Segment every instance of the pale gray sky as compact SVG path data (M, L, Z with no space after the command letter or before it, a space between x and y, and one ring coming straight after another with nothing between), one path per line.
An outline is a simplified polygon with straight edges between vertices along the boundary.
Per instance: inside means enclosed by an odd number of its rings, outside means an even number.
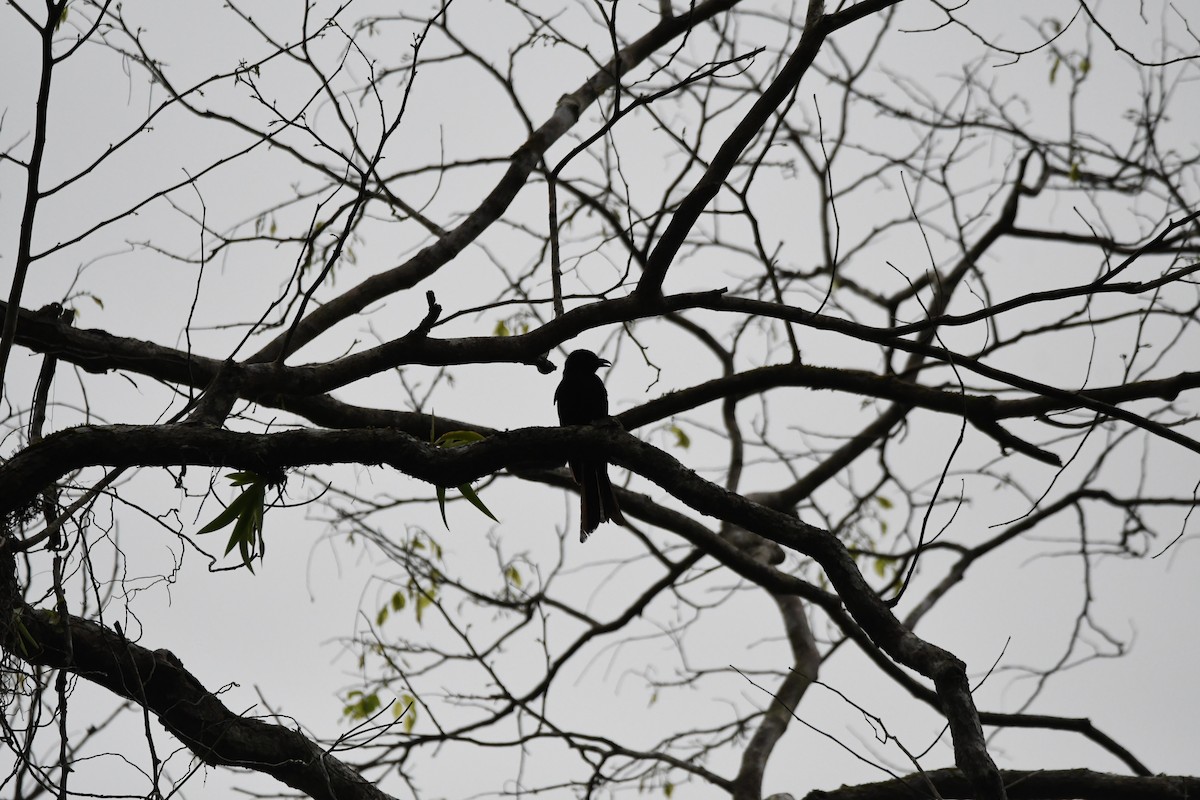
M343 692L361 685L354 658L338 641L367 628L401 576L376 549L331 533L320 505L269 512L265 527L268 555L257 571L208 572L209 563L152 516L191 536L219 507L198 500L211 473L195 468L182 492L162 470L139 470L121 490L135 506L101 507L94 528L120 534L122 580L107 613L147 647L170 649L232 709L289 715L318 737L338 736ZM260 149L156 200L105 229L36 263L21 303L29 309L71 295L78 325L180 347L199 278L191 346L205 356L225 357L294 269L294 249L257 244L220 252L200 269L159 251L194 259L201 251L200 214L212 229L249 235L261 211L319 185L284 155ZM1089 718L1159 773L1195 772L1200 726L1197 548L1187 536L1158 560L1103 559L1089 575L1097 620L1134 647L1130 655L1086 664L1055 678L1031 711ZM976 700L987 711L1018 708L1033 684L1015 671L1024 666L1046 667L1060 657L1083 596L1083 577L1067 527L981 563L917 632L962 657L979 679L998 660ZM432 503L380 515L389 531L424 525L465 575L497 586L500 576L486 537L502 539L504 553L552 563L565 528L573 598L603 620L654 573L650 563L615 566L641 549L618 527L605 527L582 548L574 542L573 495L505 478L483 492L500 525L454 503L446 533ZM719 725L733 707L764 706L769 698L736 674L715 675L690 690L661 693L653 704L639 670L670 678L682 662L663 638L591 649L562 675L550 702L554 717L585 721L589 731L644 748L677 727ZM170 110L124 153L43 203L33 250L68 241L249 144L233 129ZM460 62L423 66L382 171L461 158L506 157L525 134L502 89L476 66ZM55 77L44 186L63 180L133 129L166 95L140 69L107 50L89 44ZM315 361L402 334L420 320L429 288L450 312L489 300L503 283L491 254L518 269L536 257L547 202L541 183L521 194L508 217L529 229L498 227L410 296L372 307L289 361ZM818 686L804 700L801 717L842 744L794 724L767 775L767 790L796 793L886 777L845 749L907 769L899 749L874 741L871 724L843 699ZM167 4L125 0L124 13L180 88L268 52L259 37L213 2ZM460 368L429 404L435 412L499 429L552 423L555 375L540 376L527 366L491 365ZM683 637L690 668L776 668L785 654L777 616L762 591L737 594ZM152 423L179 409L179 402L149 380L79 373L61 366L48 431L89 421ZM879 717L913 751L926 749L942 725L847 648L826 664L821 679ZM708 358L676 353L679 334L657 327L647 332L661 375L626 341L606 381L617 411L713 376ZM953 109L953 88L983 47L962 29L891 35L879 63L906 74ZM1004 67L994 55L976 74L1037 129L1066 139L1066 78L1041 52ZM1067 388L1119 381L1130 338L1091 340L1082 332L1067 353L1017 347L994 363ZM28 28L8 5L0 8L0 148L25 155L37 55ZM1029 509L1013 492L996 492L978 467L996 455L994 443L971 432L946 492L974 494L945 534L972 543ZM432 796L461 797L512 786L516 757L449 746L417 774ZM522 57L517 88L536 125L594 69L570 47L538 45ZM1072 734L1009 731L994 739L999 766L1121 768L1115 759ZM398 181L407 200L447 227L477 203L504 167ZM1097 39L1086 114L1076 125L1120 137L1121 116L1139 76ZM429 236L414 223L372 222L326 297L400 261ZM772 396L773 423L851 433L875 411L842 394L788 392ZM668 142L647 118L634 118L615 131L631 196L647 201L661 193ZM1073 262L1037 246L1012 245L1000 286L1015 295L1095 274L1094 258ZM767 233L791 263L802 265L815 246L805 229L809 190L775 173L757 190L780 196ZM891 291L929 266L924 241L910 227L861 255L855 274ZM451 7L458 31L502 61L526 27L507 4L464 1ZM1024 18L1070 17L1074 3L971 3L969 20L1018 50L1040 41ZM1134 239L1151 233L1138 208L1081 198L1040 204L1045 221L1079 233L1086 218ZM952 448L958 423L917 414L896 458L908 469L935 473ZM1195 454L1156 441L1145 452L1150 495L1188 495L1200 472ZM908 208L897 171L841 216L846 240ZM10 283L24 175L0 162L0 281ZM141 794L148 787L122 757L110 755L80 767L74 789ZM386 468L323 471L368 496L432 496L432 491ZM312 91L312 78L296 65L271 65L255 80L286 116ZM875 350L807 331L801 345L810 364L877 367ZM712 407L688 416L694 447L671 452L709 478L725 463L722 443L699 424L718 419ZM673 273L670 290L709 288L733 282L740 266L733 259L701 255ZM1193 84L1182 85L1165 139L1194 152L1200 120ZM385 375L345 388L337 396L372 407L405 407L395 376ZM40 360L16 347L5 386L6 408L27 405ZM623 261L564 242L564 261L579 255L579 275L594 287L614 282ZM188 798L225 797L233 784L274 792L271 781L210 771L184 788ZM263 119L247 84L225 80L205 91L202 103ZM838 119L837 94L812 73L800 87L797 114ZM146 763L140 715L132 715L100 749ZM293 7L246 4L274 35L294 41L300 27ZM689 611L657 601L630 632L643 637L681 622ZM366 51L393 66L412 42L396 30L360 39ZM263 217L290 233L320 210L326 192ZM80 681L71 724L102 716L116 701ZM528 773L548 782L570 761L560 747L534 746ZM480 674L463 668L420 686L429 694L480 691ZM520 689L522 669L541 656L528 640L498 658L498 667ZM435 331L438 336L491 335L496 315L466 315ZM1120 27L1128 46L1153 56L1159 31L1129 18ZM982 185L999 175L997 144L972 139ZM712 602L734 578L718 572L687 590L693 603ZM774 489L787 478L776 466L753 465L742 489ZM423 635L440 624L430 618L419 631L411 612L384 623L386 636ZM878 130L898 139L902 125L859 112L859 144ZM632 33L652 23L652 9L621 3L622 23ZM931 5L904 4L904 28L937 24ZM985 340L982 326L947 332L947 343L967 350ZM1012 463L1045 490L1054 470L1018 457ZM582 31L588 6L563 2L562 29ZM1112 487L1135 491L1132 465L1109 465ZM878 67L865 79L870 91L897 92L892 75ZM338 129L327 103L307 121L334 138ZM1197 524L1174 509L1155 514L1174 532ZM296 502L318 493L313 484L293 475L288 498ZM1098 432L1063 480L1109 444ZM738 115L719 117L707 141L712 149ZM575 629L557 617L547 628L560 646ZM369 144L379 127L365 103L359 123ZM919 580L933 582L946 562L931 554ZM395 76L382 82L395 109L404 84ZM932 244L939 261L953 256L953 245L935 234ZM950 763L948 738L942 738L928 765ZM332 33L316 46L328 58L345 42ZM852 30L836 42L849 53L864 45ZM669 449L668 434L648 428L638 435ZM577 344L601 349L607 332L590 332ZM224 532L197 542L220 556ZM377 13L395 4L354 4L353 13ZM730 775L737 765L717 757L708 767ZM177 778L190 760L180 753L168 762ZM606 41L593 28L588 43L602 57ZM155 726L161 756L177 746ZM706 797L709 790L693 784L675 796ZM362 59L350 58L348 72L365 79ZM227 501L230 491L219 469L216 492ZM931 531L948 522L949 509L938 509ZM1137 275L1144 280L1162 266L1148 261ZM685 109L666 121L686 127ZM760 412L744 404L745 423Z

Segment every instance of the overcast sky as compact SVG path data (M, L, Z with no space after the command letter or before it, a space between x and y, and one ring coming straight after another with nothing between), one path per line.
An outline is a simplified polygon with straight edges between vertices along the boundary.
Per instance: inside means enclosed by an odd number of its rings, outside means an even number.
M255 571L210 571L210 561L168 527L192 535L220 506L201 501L210 471L191 470L184 490L163 470L142 470L121 489L132 505L100 506L95 528L119 534L123 575L107 614L146 647L169 649L232 709L289 715L315 736L338 736L345 692L361 685L355 658L339 641L369 627L400 575L376 549L332 531L322 505L272 510L266 522L267 557ZM180 260L206 252L196 222L248 233L261 211L319 184L279 154L261 148L37 263L23 295L25 309L68 298L79 325L226 358L295 265L293 252L261 245L224 250L200 266ZM1195 773L1200 729L1197 545L1188 535L1159 559L1103 559L1089 576L1096 619L1133 648L1121 658L1095 660L1059 676L1031 711L1089 718L1159 773ZM1033 687L1022 666L1046 667L1060 657L1084 595L1083 574L1069 537L1045 530L1041 540L982 563L917 632L965 659L978 680L997 662L977 698L984 710L1016 709ZM640 549L622 529L607 525L581 549L572 539L574 495L505 478L486 488L483 497L502 522L493 524L463 503L451 505L447 533L432 502L381 517L381 525L426 527L466 575L498 573L488 537L532 562L556 559L563 533L576 598L601 620L654 571L648 562L616 567ZM585 720L590 731L643 747L674 727L714 725L726 707L764 706L770 698L734 673L652 699L641 670L667 678L682 664L679 653L659 637L616 648L595 647L569 668L553 696L556 713ZM139 144L44 203L33 250L64 242L247 145L240 132L173 111L155 119ZM422 71L386 171L446 159L506 156L524 139L523 125L498 85L469 64L452 63ZM85 46L55 78L44 185L57 184L129 132L166 96L136 65L99 46ZM829 737L796 723L767 776L767 790L795 792L887 777L851 752L907 769L897 748L874 741L871 723L834 692L817 687L805 698L801 716ZM180 87L261 56L269 48L216 2L169 4L125 0L125 12ZM420 321L427 287L453 312L487 300L502 282L486 247L529 256L537 238L514 228L494 231L410 297L373 308L290 361L314 361L400 335ZM460 368L435 394L434 412L500 429L552 423L554 376L512 364ZM689 667L753 671L778 665L785 654L777 613L760 591L737 593L684 637ZM91 422L151 423L166 418L183 403L148 380L62 369L47 430ZM824 665L821 680L877 715L912 750L924 750L942 728L847 647ZM36 43L15 11L0 6L0 147L25 156L35 94ZM606 377L616 412L712 376L712 364L670 350L683 340L657 330L658 373L628 344L609 350L616 364ZM932 94L947 96L980 45L960 29L893 35L879 63L913 74ZM994 755L1001 767L1084 767L1120 771L1118 761L1072 735L1019 731L996 736ZM525 55L519 90L536 126L592 72L586 58L569 48L545 46ZM1065 81L1043 53L986 72L999 94L1020 93L1035 126L1064 131ZM1098 355L1028 351L1009 357L1021 370L1065 386L1102 385L1121 375L1123 342L1099 342ZM450 747L418 775L434 795L463 798L514 775L512 754L471 755L475 769L458 767L461 748ZM398 261L429 238L419 227L378 220L329 291L333 294ZM482 197L503 167L405 182L406 197L430 201L426 214L447 226ZM1099 41L1088 114L1077 124L1115 130L1139 78ZM525 34L522 23L504 4L462 1L456 29L499 59ZM955 517L951 532L972 541L1028 510L968 472L953 481L979 498ZM1157 442L1147 450L1149 494L1190 495L1200 468L1195 454ZM1037 41L1032 26L1014 19L1052 16L1045 3L972 3L976 21L1014 48ZM796 392L801 426L850 433L872 412L845 396ZM635 144L656 126L642 117L619 129L635 196L659 192L661 153ZM25 174L0 162L0 279L11 279ZM1095 273L1096 262L1049 262L1032 246L1011 248L1013 292L1028 291L1062 272ZM346 469L324 473L371 496L432 496L432 490L386 469ZM906 451L915 470L945 461L958 430L917 418ZM144 792L123 759L110 756L81 766L74 789ZM698 424L717 419L711 408L690 426L694 447L671 452L710 479L723 464L723 444ZM846 216L847 234L906 207L900 177ZM4 385L6 409L28 405L40 359L17 347ZM351 385L337 396L371 407L406 408L393 375ZM1180 148L1193 147L1200 120L1194 89L1185 89L1166 125ZM286 109L312 88L284 67L261 77L262 90ZM208 90L204 102L251 116L262 113L245 86L226 80ZM187 797L224 797L231 782L272 792L272 782L212 772L186 786ZM813 74L798 92L803 114L837 116L836 95ZM803 344L810 364L871 366L854 347L833 351L815 334ZM79 681L71 722L101 718L117 701ZM908 235L888 244L899 270L919 274L928 264L923 242ZM1136 208L1084 208L1131 238L1150 234ZM132 714L105 747L145 762L141 718ZM264 221L290 231L320 211L320 195L289 204ZM690 611L660 601L631 632L648 636L686 618ZM397 29L361 39L367 51L395 63L412 42ZM603 285L623 266L566 245L585 279ZM718 285L725 265L697 258L672 289ZM294 9L260 3L260 21L282 39L296 37ZM467 314L435 331L438 336L491 335L496 319ZM545 228L541 185L520 195L511 217ZM695 603L713 602L735 580L718 572L689 590ZM1159 31L1130 22L1125 32L1138 48L1153 48ZM621 4L629 33L653 24L649 10ZM1044 210L1048 219L1076 231L1082 224L1066 204ZM294 474L287 495L295 502L321 493L316 485ZM1178 509L1163 513L1164 527L1194 533L1197 523ZM782 475L755 467L746 490L775 488ZM787 230L791 188L777 178L780 230ZM382 629L398 637L417 624L411 614L390 619ZM1034 484L1049 487L1054 470L1023 460ZM196 541L222 564L223 532ZM513 652L502 659L511 675L538 652ZM965 463L980 464L992 443L972 440ZM927 24L929 9L905 3L911 28ZM947 563L934 554L920 579L930 585ZM893 77L880 67L867 84L887 92ZM950 763L948 738L942 738L929 765ZM608 347L607 330L568 346ZM645 429L642 437L669 449L668 433ZM389 102L398 102L404 81L387 80ZM190 760L181 753L168 762L180 777ZM904 277L880 268L878 279L899 286ZM231 492L217 470L216 491L227 502ZM963 348L981 332L951 333ZM422 690L454 693L457 686L438 682ZM432 370L412 370L410 379L429 383ZM361 128L369 139L374 123L364 108ZM2 455L9 456L20 442L9 434ZM562 25L583 21L574 8ZM709 766L728 775L732 761ZM812 243L787 240L797 253Z

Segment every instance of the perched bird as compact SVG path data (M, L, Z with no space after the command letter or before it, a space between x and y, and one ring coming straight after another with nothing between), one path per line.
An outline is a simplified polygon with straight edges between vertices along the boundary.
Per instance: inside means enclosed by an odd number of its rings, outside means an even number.
M596 373L599 367L611 366L610 362L587 350L576 350L567 357L563 370L563 376L554 396L561 425L584 425L608 420L608 398L603 382ZM578 453L568 461L573 477L580 487L581 499L580 524L580 542L585 541L601 522L610 521L620 524L625 524L607 472L607 463Z

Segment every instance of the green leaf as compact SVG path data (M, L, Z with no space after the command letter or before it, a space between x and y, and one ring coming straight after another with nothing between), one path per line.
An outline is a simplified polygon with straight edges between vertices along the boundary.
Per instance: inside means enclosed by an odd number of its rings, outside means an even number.
M400 701L397 705L396 716L405 715L405 719L403 724L406 733L410 733L415 725L417 714L417 710L414 697L408 693L401 695Z
M519 571L515 565L509 565L505 571L505 576L508 581L518 588L522 588L523 582Z
M882 578L886 576L887 564L887 560L876 558L874 561L874 570L878 576Z
M434 441L436 447L445 448L452 448L481 441L487 437L475 431L461 430L444 433Z
M343 716L353 720L361 720L369 717L379 710L381 701L376 691L366 695L360 691L355 690L348 693L346 703L343 710Z
M674 788L674 784L668 781L664 784L663 788L663 792L666 798L671 798L673 794Z
M499 521L478 496L468 482L459 486L458 489L467 500L484 514L494 521L499 522Z
M244 564L251 573L254 574L252 563L252 555L248 543L244 540L240 542L240 553Z
M227 556L234 546L240 546L245 553L246 539L248 532L248 527L252 524L250 514L243 514L238 517L230 535L225 553Z
M248 492L242 492L216 517L200 530L197 534L205 534L221 529L241 516L249 501Z
M418 624L421 624L423 620L423 612L428 606L432 604L433 600L431 592L421 591L417 594L416 601L415 611Z
M463 430L450 431L434 439L434 431L431 420L431 439L436 447L443 448L452 448L470 444L486 439L484 435L475 431ZM458 486L460 493L479 510L494 521L498 521L468 483ZM445 508L446 498L446 488L441 486L436 486L437 497L443 523L448 531L449 527Z
M262 536L262 528L265 511L267 479L252 472L231 473L228 477L234 486L243 485L247 487L219 514L197 533L202 534L213 532L234 523L225 551L227 556L236 546L245 565L253 573L252 560L255 556L262 557L265 553L265 541Z
M1086 75L1090 70L1091 66L1090 59L1084 57L1079 64L1079 70L1082 75Z
M884 509L892 509L894 506L893 502L887 497L882 495L877 495L875 498L877 503Z
M1049 82L1052 86L1055 81L1057 71L1061 63L1061 59L1056 56L1053 63L1049 76Z
M674 434L676 438L675 445L683 449L689 449L691 443L690 438L684 430L677 425L672 424L668 426L668 430Z
M439 485L435 487L442 520L447 530L449 530L449 527L446 512L446 487Z
M510 336L510 332L506 323L505 320L501 319L497 323L494 329L493 336L504 337Z
M1068 175L1069 180L1074 183L1078 182L1080 178L1080 170L1078 161L1073 161L1070 167Z
M15 616L13 618L18 635L17 643L24 655L28 656L38 652L42 649L35 638L19 617Z
M403 591L398 590L392 594L390 605L393 611L399 611L404 609L407 601Z
M386 621L389 615L389 605L385 605L379 609L375 621L377 626L382 626Z
M265 487L259 486L256 495L256 501L252 507L253 524L252 529L258 554L261 559L265 555L265 540L262 535L266 501L265 492Z

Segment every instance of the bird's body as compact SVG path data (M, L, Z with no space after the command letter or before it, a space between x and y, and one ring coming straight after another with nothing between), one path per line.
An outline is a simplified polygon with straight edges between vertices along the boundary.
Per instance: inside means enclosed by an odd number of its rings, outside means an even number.
M600 366L610 366L609 362L586 350L576 350L568 356L563 369L563 376L554 396L561 425L586 425L609 419L607 391L596 371ZM580 528L580 542L584 541L602 522L611 521L620 524L625 523L607 473L607 465L604 461L587 457L582 454L569 460L569 464L573 477L580 487L581 499Z

